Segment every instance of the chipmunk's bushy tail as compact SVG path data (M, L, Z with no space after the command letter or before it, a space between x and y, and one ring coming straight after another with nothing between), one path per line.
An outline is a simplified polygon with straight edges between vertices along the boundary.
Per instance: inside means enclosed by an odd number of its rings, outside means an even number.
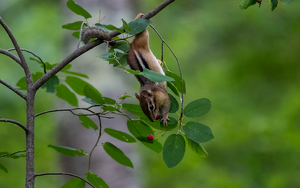
M94 27L86 27L83 29L82 36L82 42L86 44L87 43L91 41L91 39L96 38L94 39L99 39L109 41L111 41L112 38L104 31L100 28Z

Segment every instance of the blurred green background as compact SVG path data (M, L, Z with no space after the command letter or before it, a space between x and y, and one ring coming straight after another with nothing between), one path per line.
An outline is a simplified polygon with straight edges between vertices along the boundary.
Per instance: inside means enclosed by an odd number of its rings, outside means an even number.
M144 148L135 147L139 153L142 168L138 169L141 176L142 187L189 188L201 187L210 188L240 188L244 187L255 188L293 188L300 187L300 86L299 82L300 78L300 21L299 0L287 5L280 4L272 13L266 0L259 9L257 4L246 10L239 10L240 0L224 1L187 0L183 1L177 0L151 20L153 24L170 46L179 59L187 88L186 104L196 99L206 97L212 101L212 109L208 114L198 120L212 129L215 139L203 145L209 153L208 158L202 158L188 149L182 162L172 169L168 169L164 163L161 155ZM60 28L69 19L64 17L65 2L55 0L33 1L17 0L1 0L0 5L0 15L12 30L21 47L32 50L48 62L60 62L65 55L62 51L64 38L71 33ZM55 142L56 126L51 116L37 118L36 135L36 171L51 171L59 169L58 154L46 148L47 144ZM10 118L25 123L25 104L23 100L0 84L0 117ZM14 160L1 158L0 162L8 168L9 172L0 171L0 188L24 187L25 159ZM2 123L0 123L0 151L12 152L25 149L25 136L20 128ZM0 78L14 85L23 75L20 66L3 55L0 55ZM163 0L133 1L129 1L139 9L127 8L133 18L138 12L149 12ZM54 96L39 90L36 101L36 112L52 109ZM160 57L160 41L153 30L149 29L151 39L150 44L155 56ZM43 177L37 181L37 188L41 181L50 188L61 187L58 177ZM0 27L0 48L5 49L13 47L4 30ZM178 73L175 58L165 49L165 60L171 70ZM33 72L40 70L36 63L28 61ZM75 3L81 4L83 0L79 0Z

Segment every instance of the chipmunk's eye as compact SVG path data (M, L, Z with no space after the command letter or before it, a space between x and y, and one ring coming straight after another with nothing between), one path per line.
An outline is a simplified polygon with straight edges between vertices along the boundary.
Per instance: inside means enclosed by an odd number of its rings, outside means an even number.
M154 105L150 104L149 105L149 109L152 110L154 109Z

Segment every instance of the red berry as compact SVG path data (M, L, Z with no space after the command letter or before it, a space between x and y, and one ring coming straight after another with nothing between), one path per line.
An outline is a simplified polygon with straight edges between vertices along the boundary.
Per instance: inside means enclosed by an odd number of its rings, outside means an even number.
M151 141L155 138L154 137L152 134L149 134L147 137L148 140Z
M156 120L160 119L160 115L157 115L156 118Z

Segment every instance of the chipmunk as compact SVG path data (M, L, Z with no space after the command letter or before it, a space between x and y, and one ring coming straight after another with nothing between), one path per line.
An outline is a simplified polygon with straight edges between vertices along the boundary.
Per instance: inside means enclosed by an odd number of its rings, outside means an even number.
M137 80L141 83L140 94L135 93L136 98L139 100L141 108L146 116L153 122L157 119L158 115L162 117L161 121L163 121L164 125L167 125L168 114L170 107L170 100L167 91L166 86L166 82L153 82L145 77L140 75L136 75ZM130 49L127 58L127 62L131 69L136 70L143 71L143 67L159 73L165 75L165 74L161 66L161 61L155 57L150 49L149 44L149 34L147 29L138 34L136 34L134 39L130 45ZM108 41L111 41L111 37L109 35L99 28L93 27L84 27L82 35L82 40L85 44L89 42L92 38L96 38ZM142 18L145 14L139 13L135 19Z
M161 120L167 126L168 114L170 107L170 100L167 91L166 86L166 82L153 82L145 77L140 75L136 75L137 80L140 82L141 86L140 90L140 94L135 93L136 98L139 100L141 108L150 121L154 122L159 114L163 116ZM130 49L128 53L127 62L131 69L136 70L143 71L143 67L159 73L165 75L165 74L161 66L161 61L155 57L150 49L149 44L149 34L147 29L138 34L136 34L134 39L130 45ZM145 14L139 13L135 19L142 18Z

